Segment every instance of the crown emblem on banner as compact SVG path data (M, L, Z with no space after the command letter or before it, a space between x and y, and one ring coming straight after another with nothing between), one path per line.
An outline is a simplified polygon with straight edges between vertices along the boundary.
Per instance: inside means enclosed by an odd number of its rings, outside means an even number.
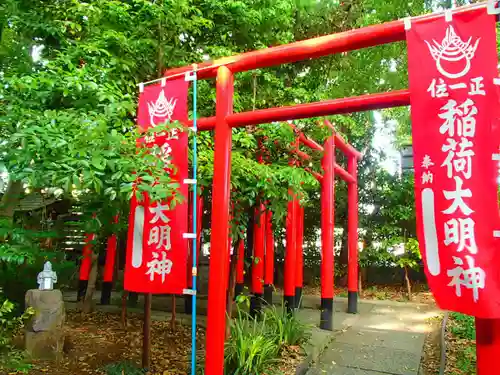
M161 90L157 99L156 102L147 102L148 106L150 119L150 124L155 127L154 117L164 119L160 122L170 121L172 117L177 101L177 99L172 98L168 99L166 98L164 90Z
M433 58L436 62L436 66L439 72L446 77L453 79L465 76L469 71L471 66L471 62L480 41L480 37L476 40L475 44L471 44L472 40L472 36L465 43L456 33L453 27L449 26L440 45L436 40L433 39L433 45L427 41L425 41ZM452 73L444 69L442 65L443 60L454 65L461 62L462 70L456 73Z

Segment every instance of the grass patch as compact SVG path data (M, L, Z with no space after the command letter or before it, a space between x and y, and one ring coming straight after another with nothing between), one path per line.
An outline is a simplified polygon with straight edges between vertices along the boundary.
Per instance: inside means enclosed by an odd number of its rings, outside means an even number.
M453 375L472 375L476 374L476 352L475 337L476 333L474 317L458 313L450 313L447 340L448 349L447 364L447 373Z
M285 352L299 348L309 340L310 336L308 327L297 320L296 316L284 314L275 307L269 307L259 315L253 318L247 313L239 310L237 316L231 323L231 335L225 347L225 375L264 375L280 374L279 365Z

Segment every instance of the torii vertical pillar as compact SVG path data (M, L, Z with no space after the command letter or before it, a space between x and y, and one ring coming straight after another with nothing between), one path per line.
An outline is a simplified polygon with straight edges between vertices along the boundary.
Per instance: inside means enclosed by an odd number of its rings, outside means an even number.
M285 270L284 275L284 306L287 313L292 313L295 306L295 284L296 250L296 216L297 206L295 202L295 195L291 189L289 189L289 194L291 198L288 203L288 210L286 220L286 236L285 259L284 266Z
M265 258L264 293L264 301L270 306L273 302L274 276L274 235L272 225L272 212L269 208L266 213L266 218L265 239L266 243L265 248Z
M261 203L257 207L255 214L256 219L254 225L254 251L252 263L252 291L253 295L251 299L250 308L250 314L253 316L261 310L263 294L264 292L264 266L265 244L265 233L266 219L265 206Z
M205 362L205 374L222 375L224 372L224 349L226 318L226 306L228 278L229 246L228 240L229 236L229 215L232 137L232 129L225 118L232 113L233 109L234 75L225 65L218 68L216 83L216 114L214 164L212 203L212 218L211 249L209 271L209 284Z
M324 147L324 155L322 161L322 165L324 172L321 187L321 228L322 250L321 273L321 306L320 329L333 330L333 308L334 286L334 174L335 152L334 136L332 135L326 141Z
M82 256L79 273L79 281L77 295L77 301L79 301L85 297L86 292L88 285L89 278L92 266L92 256L93 252L92 247L92 242L96 236L92 233L86 234L85 243L82 250Z
M296 258L295 291L295 308L300 308L302 296L303 282L303 243L304 231L303 227L304 221L304 208L300 204L300 200L297 199L296 202L297 207L296 209L297 217L295 222L296 228L296 249L297 253Z
M498 373L498 369L496 367L500 350L500 319L483 319L475 317L476 337L476 350L477 360L476 367L478 375L493 375Z
M103 281L101 291L101 305L109 305L111 301L111 294L112 290L116 256L117 242L117 236L114 232L112 235L108 237L107 242L105 262L104 268ZM117 214L113 219L113 223L117 225L119 218Z
M196 198L197 224L196 233L197 237L196 244L197 245L196 249L193 249L193 241L188 241L188 250L189 252L187 266L187 289L193 289L193 277L192 273L193 261L193 256L196 251L196 259L197 263L196 267L198 266L201 243L202 220L203 210L203 197L197 195ZM191 314L193 309L193 299L191 295L184 295L184 306L186 314ZM189 233L194 233L193 226L193 217L192 198L191 198L188 205L188 223Z
M245 247L245 242L242 238L238 243L236 263L236 278L235 293L234 298L236 299L239 295L243 293L244 289L244 277Z
M355 156L349 156L348 165L348 173L354 178L355 182L348 185L348 313L358 313L358 274L359 270L358 263L358 194L357 171L357 160Z

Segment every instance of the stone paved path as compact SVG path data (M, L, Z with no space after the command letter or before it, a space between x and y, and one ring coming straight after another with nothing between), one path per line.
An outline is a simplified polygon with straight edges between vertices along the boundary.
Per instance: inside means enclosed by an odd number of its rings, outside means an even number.
M360 313L354 321L350 321L351 325L336 334L334 339L312 367L307 375L418 375L425 337L430 329L426 321L439 313L439 312L426 305L380 301L362 301L360 305Z

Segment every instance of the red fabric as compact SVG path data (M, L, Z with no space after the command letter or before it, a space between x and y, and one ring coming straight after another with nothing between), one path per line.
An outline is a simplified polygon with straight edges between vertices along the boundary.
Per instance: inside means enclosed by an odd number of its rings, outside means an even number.
M440 308L485 318L500 318L500 256L498 239L494 238L493 231L500 229L497 190L498 162L492 161L492 155L499 151L498 110L498 93L493 79L497 77L497 53L495 27L495 17L487 14L485 9L452 15L454 19L449 24L443 17L436 20L415 22L407 33L415 175L415 193L419 243L430 287Z
M183 180L188 177L188 134L173 129L169 134L158 133L153 137L145 137L138 141L147 147L157 144L166 153L170 153L171 162L175 169L166 171L180 185L179 192L184 198L183 203L177 204L173 210L167 210L168 202L150 202L148 195L139 203L134 196L131 201L127 250L127 260L125 270L125 289L132 292L164 294L162 293L181 294L186 287L187 247L188 239L183 239L183 234L187 233L188 209L187 199L189 190ZM169 81L164 88L160 84L146 86L143 93L139 95L138 126L143 130L170 120L187 121L187 98L188 84L183 78L173 81Z

